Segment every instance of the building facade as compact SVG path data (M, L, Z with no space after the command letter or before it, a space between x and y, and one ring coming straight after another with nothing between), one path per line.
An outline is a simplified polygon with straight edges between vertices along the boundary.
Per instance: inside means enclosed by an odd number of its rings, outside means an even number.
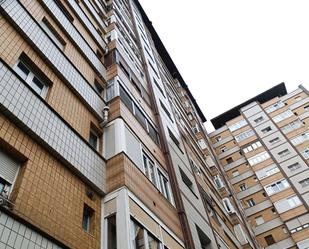
M235 197L242 207L250 225L260 245L266 248L309 248L309 215L308 211L309 197L309 148L309 134L308 130L309 124L309 92L302 86L287 95L284 84L281 84L220 115L212 120L216 130L210 134L211 141L228 180L233 187Z
M262 248L265 244L256 233L257 228L250 221L254 211L244 210L239 194L235 194L235 182L228 173L226 163L214 139L218 135L229 141L221 132L222 128L209 136L203 125L206 119L139 2L134 0L80 0L0 0L0 56L0 248L17 248L144 249L169 249ZM306 220L306 191L300 188L306 183L297 170L290 176L304 183L288 189L298 210L297 216L283 218L278 214L275 221L280 222L281 230L280 238L293 246L305 239L306 229L305 223L301 231L294 225ZM302 144L289 147L305 161L299 163L304 171L307 164L304 158L308 154ZM305 101L305 90L294 108L303 108L299 104ZM276 200L268 200L268 205L276 206ZM281 186L293 186L288 180ZM292 233L291 226L298 232ZM302 150L299 154L295 146Z

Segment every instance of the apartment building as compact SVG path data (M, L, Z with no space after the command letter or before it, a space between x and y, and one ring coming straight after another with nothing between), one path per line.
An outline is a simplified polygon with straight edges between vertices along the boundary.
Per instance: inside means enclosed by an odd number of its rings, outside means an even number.
M263 248L298 248L302 249L309 248L309 168L309 91L302 86L291 93L287 93L284 83L280 84L237 106L211 120L216 130L209 135L211 142L226 178L231 185L233 193L243 210L258 242Z
M115 0L107 2L103 0L0 0L0 9L0 179L0 248L35 248L126 249L235 248L260 248L242 210L232 194L232 185L227 181L203 125L206 119L139 2L131 0Z

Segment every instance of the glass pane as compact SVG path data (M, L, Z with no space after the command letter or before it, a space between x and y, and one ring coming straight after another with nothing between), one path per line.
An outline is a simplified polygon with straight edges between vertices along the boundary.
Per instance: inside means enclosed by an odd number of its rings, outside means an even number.
M155 171L154 167L154 163L151 161L149 161L149 179L155 184L156 184Z
M25 65L21 62L19 62L17 66L18 70L18 73L25 81L27 77L30 72Z
M120 88L120 97L123 102L129 109L133 114L133 108L132 101L128 94L125 91L121 85L119 86Z
M132 248L135 249L145 249L144 234L144 229L137 224L133 221L131 221L131 236Z
M135 106L135 115L138 121L144 128L145 129L147 129L146 120L145 116L144 115L136 105Z
M34 76L33 81L32 79L33 84L31 85L34 90L39 94L41 95L42 91L44 87L44 85L38 78Z
M148 241L149 249L160 249L159 247L159 243L152 235L148 234Z
M113 216L108 218L108 249L117 249L117 245L116 226L116 216Z
M150 136L157 145L160 145L159 141L159 137L157 132L152 125L148 123L149 133Z

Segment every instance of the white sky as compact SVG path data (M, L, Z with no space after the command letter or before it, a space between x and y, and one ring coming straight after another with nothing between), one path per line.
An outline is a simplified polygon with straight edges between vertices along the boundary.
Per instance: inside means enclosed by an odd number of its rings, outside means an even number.
M303 0L198 0L140 0L141 4L152 22L161 39L208 120L206 126L208 131L213 130L210 119L281 82L285 82L288 92L296 89L300 83L309 89L309 0Z

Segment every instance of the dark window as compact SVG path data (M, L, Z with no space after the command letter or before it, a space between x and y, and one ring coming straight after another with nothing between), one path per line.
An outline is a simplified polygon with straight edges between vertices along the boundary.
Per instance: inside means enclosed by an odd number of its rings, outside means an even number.
M107 249L117 249L117 241L116 224L116 217L115 215L108 218L107 219L107 229L108 239L107 243L108 243Z
M160 99L160 104L162 108L171 121L173 122L170 112L168 111L166 107L162 102Z
M131 99L127 93L126 92L120 84L120 97L123 102L128 108L133 114L133 104Z
M145 129L147 129L146 119L144 115L139 108L135 105L135 115L138 121L144 128Z
M267 127L261 130L263 133L266 133L272 130L270 126L268 127Z
M208 248L209 244L210 246L211 241L207 235L196 225L196 228L199 239L200 240L201 248L204 249Z
M89 138L89 144L95 149L97 149L98 143L98 137L96 133L92 131L90 131Z
M183 153L181 147L180 148L180 143L172 132L173 131L170 131L169 127L168 129L169 135L172 140L182 153Z
M231 157L230 157L226 159L226 162L229 164L233 162L233 158Z
M272 235L267 235L269 236L264 237L267 244L267 245L271 245L276 243Z
M161 88L159 84L155 79L154 77L153 80L156 86L164 97L165 97L165 95L162 88Z
M100 83L96 80L95 79L95 84L94 82L96 92L100 95L102 95L104 89L103 88Z
M160 145L160 141L158 133L154 127L149 123L148 122L149 135L157 145Z
M82 225L83 229L88 232L91 233L93 233L93 224L94 214L94 210L89 207L88 205L84 204L83 214Z
M181 168L179 168L181 176L182 179L185 184L190 190L195 196L195 194L193 184L189 178L184 172Z

